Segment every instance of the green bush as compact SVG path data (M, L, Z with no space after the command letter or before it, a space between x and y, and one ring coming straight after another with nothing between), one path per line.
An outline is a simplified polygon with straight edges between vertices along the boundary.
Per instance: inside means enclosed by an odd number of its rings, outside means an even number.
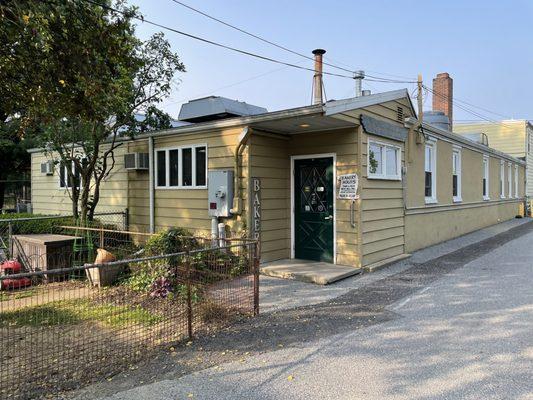
M15 221L11 222L12 230L13 234L37 234L58 232L60 230L59 226L64 225L76 225L76 220L72 217L61 217L40 219L36 217L44 217L44 215L24 213L20 213L16 214L0 214L0 231L8 231L8 223L4 220L11 219L18 219L31 218L33 219Z
M166 257L166 258L134 263L130 265L131 273L129 277L124 280L124 284L133 290L145 293L153 293L156 289L156 281L161 278L165 278L169 280L172 285L172 291L175 291L176 281L174 274L173 267L179 263L179 257ZM145 246L145 251L143 256L154 256L177 253L181 252L187 249L196 249L199 245L195 238L191 238L191 233L185 229L181 228L170 228L150 237Z
M190 236L193 236L189 231L183 228L170 228L160 232L150 237L145 246L146 255L150 256L177 253L187 250L192 250L199 247L198 241Z

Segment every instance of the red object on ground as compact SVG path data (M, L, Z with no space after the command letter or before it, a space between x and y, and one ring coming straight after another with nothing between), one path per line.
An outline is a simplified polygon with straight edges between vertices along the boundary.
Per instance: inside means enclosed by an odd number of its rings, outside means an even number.
M0 289L17 289L29 286L31 285L31 279L27 277L22 277L20 278L15 278L11 279L9 278L0 280ZM19 261L13 260L9 260L0 264L0 276L7 276L22 273L22 266Z

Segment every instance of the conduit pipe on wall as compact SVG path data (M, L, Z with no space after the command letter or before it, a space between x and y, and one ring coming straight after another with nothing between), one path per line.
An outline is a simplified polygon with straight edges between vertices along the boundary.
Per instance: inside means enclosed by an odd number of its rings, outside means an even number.
M155 192L154 177L154 140L151 135L148 139L149 166L149 225L150 233L155 233L155 211L154 196Z
M238 144L235 151L235 170L234 179L235 195L233 201L233 207L230 211L232 214L237 215L241 214L242 210L242 190L240 176L241 173L240 168L240 158L251 133L251 129L248 127L244 127L238 139Z

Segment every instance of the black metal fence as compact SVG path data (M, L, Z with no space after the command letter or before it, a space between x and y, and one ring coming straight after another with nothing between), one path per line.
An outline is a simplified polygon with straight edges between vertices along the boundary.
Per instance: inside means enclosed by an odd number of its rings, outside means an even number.
M259 252L257 242L241 239L225 239L215 242L207 238L179 237L184 251L160 255L149 255L142 252L143 246L126 233L94 228L91 234L95 234L107 249L132 246L130 250L138 249L121 260L20 273L19 265L14 264L9 274L0 277L0 285L6 290L0 291L0 398L36 398L79 387L123 370L149 354L160 346L190 339L195 335L215 331L240 316L257 314L259 310ZM104 260L112 255L98 250L98 257ZM112 237L118 242L122 241L120 246L111 246Z

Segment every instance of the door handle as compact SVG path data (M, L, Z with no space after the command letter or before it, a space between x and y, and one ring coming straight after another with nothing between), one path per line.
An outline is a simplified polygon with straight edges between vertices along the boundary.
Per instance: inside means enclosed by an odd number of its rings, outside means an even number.
M323 219L328 220L334 219L333 218L333 216L329 215L330 216L327 216Z

